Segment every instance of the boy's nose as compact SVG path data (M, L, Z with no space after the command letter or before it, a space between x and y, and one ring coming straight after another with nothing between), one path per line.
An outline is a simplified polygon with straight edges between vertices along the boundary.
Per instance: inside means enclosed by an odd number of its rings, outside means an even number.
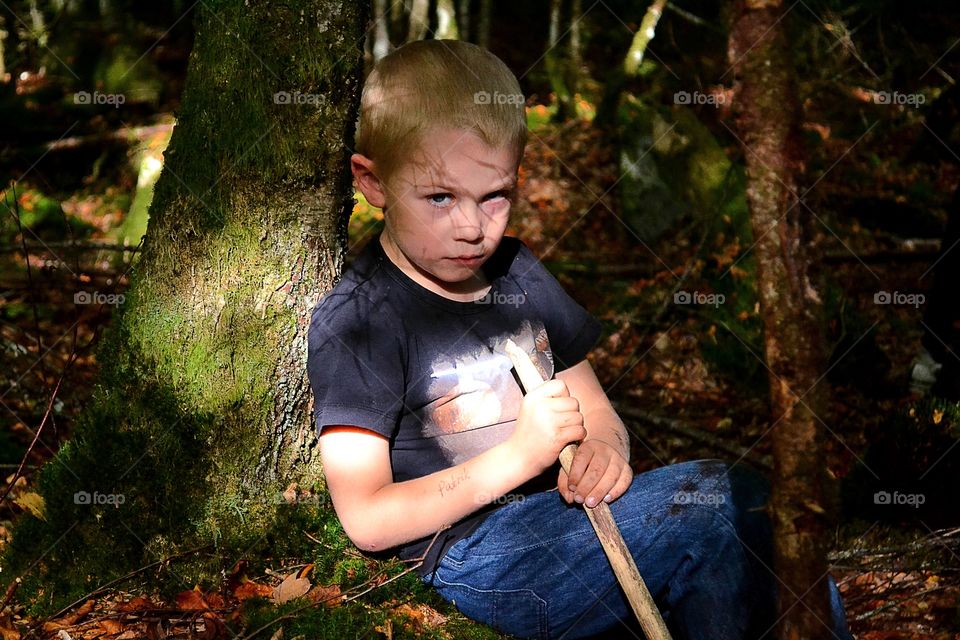
M455 239L470 242L475 242L483 239L482 217L482 213L479 206L473 203L465 203L461 201L455 208L454 215L454 231Z

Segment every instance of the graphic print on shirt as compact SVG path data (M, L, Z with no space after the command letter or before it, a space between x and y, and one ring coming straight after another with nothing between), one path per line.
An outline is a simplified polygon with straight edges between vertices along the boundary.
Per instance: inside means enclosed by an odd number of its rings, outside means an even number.
M512 373L512 364L503 347L509 338L527 352L546 380L553 376L554 365L546 330L540 322L533 324L525 320L514 333L497 336L486 347L476 347L471 351L451 357L440 354L431 366L430 396L438 399L422 408L422 435L426 438L436 438L438 446L453 466L473 457L506 439L512 432L523 395Z

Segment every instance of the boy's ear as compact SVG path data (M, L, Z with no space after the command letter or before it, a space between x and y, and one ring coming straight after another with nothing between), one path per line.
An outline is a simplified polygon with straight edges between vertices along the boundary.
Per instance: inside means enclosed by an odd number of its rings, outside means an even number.
M363 194L368 203L372 206L382 209L385 204L385 187L380 179L376 174L374 162L362 154L354 153L350 157L351 169L357 187Z

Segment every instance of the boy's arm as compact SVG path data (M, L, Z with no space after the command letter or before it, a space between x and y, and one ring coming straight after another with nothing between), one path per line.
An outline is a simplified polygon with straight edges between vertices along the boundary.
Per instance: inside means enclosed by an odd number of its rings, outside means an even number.
M371 431L355 427L324 427L319 440L322 464L334 506L347 534L358 547L370 551L381 550L431 535L443 526L452 524L538 475L555 462L561 449L568 443L582 439L586 434L576 400L567 393L566 386L557 381L550 381L524 397L514 432L508 439L463 463L422 477L397 483L393 483L388 439Z
M580 363L557 374L556 378L565 382L571 395L578 399L588 436L579 445L577 454L572 463L569 478L562 469L558 478L558 488L562 496L569 502L577 501L593 508L601 501L611 502L624 493L632 481L633 473L629 463L630 449L628 436L624 425L609 401L589 362L585 358Z

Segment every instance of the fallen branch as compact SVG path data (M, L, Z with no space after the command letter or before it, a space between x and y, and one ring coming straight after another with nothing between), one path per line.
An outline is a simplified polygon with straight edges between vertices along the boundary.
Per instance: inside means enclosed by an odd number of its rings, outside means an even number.
M4 154L4 159L40 155L50 152L81 148L81 147L109 142L134 142L148 139L156 135L172 131L174 124L170 123L139 127L123 127L116 130L82 136L75 136L36 145Z
M0 246L0 254L25 251L32 252L42 252L57 249L63 249L69 251L85 252L90 251L107 251L136 252L140 251L140 245L134 245L92 241L88 242L56 241L57 242L34 243L25 243L21 245L12 245Z
M101 593L110 588L154 567L184 556L192 554L213 546L212 544L207 544L169 556L139 568L104 584L99 587L75 600L44 620L38 623L35 628L42 628L42 625L59 617L74 607Z
M747 460L764 469L772 469L772 462L770 456L762 456L754 453L749 449L730 443L719 437L675 419L660 416L637 409L624 406L620 403L614 403L617 412L620 416L638 421L657 427L664 428L672 432L709 445L715 448Z

